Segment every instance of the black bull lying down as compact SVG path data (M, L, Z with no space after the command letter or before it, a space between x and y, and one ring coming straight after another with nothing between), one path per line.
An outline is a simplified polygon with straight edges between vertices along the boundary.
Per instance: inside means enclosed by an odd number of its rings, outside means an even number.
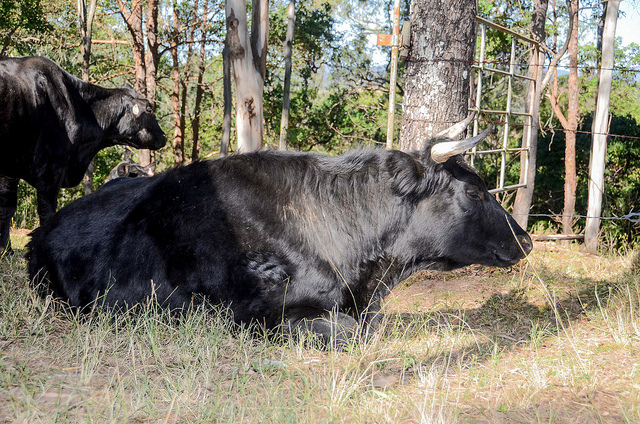
M357 330L376 328L381 300L397 283L419 269L449 270L471 264L507 267L518 262L532 250L531 239L489 193L476 173L458 155L481 137L460 142L429 143L425 150L409 154L398 151L360 150L333 157L319 155L263 151L196 163L149 178L137 179L105 187L61 209L48 224L34 231L30 242L29 269L32 278L45 277L53 294L68 300L71 305L85 306L97 299L111 306L144 302L154 291L158 301L167 307L180 308L192 301L193 295L202 295L212 303L228 305L236 322L256 321L271 329L283 322L285 330L310 330L325 340L345 341Z

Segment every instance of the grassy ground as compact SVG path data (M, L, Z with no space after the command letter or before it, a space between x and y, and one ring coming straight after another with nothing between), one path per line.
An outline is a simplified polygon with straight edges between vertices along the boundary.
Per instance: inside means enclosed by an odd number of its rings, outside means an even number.
M141 422L298 423L302 422L411 423L488 422L531 423L640 422L640 267L637 256L599 258L553 244L539 244L526 262L510 270L474 267L450 273L420 272L394 291L384 306L388 316L383 328L367 343L356 343L347 351L325 351L315 348L312 341L268 340L246 329L233 328L223 314L197 308L183 317L175 317L148 305L134 314L116 317L100 310L85 316L73 316L54 301L39 298L29 285L21 252L0 264L0 422ZM13 244L19 248L25 243L17 238Z

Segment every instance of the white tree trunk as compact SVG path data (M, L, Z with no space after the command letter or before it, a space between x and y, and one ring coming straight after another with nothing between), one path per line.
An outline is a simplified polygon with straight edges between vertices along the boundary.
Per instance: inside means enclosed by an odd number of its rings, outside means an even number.
M247 152L261 149L263 141L263 98L264 76L268 28L268 2L264 0L254 0L253 5L252 34L249 39L247 16L245 0L226 0L226 19L229 54L234 76L236 99L236 129L239 152Z
M288 127L290 111L290 88L292 65L292 47L295 25L295 0L290 0L287 9L288 23L286 37L284 45L285 71L283 93L283 102L282 109L280 130L279 149L282 150L287 150L287 143Z
M620 0L609 0L607 4L602 45L602 51L596 107L593 131L593 137L590 162L587 217L585 231L585 247L591 251L596 251L598 246L598 236L602 206L602 198L604 191L604 176L607 142L609 106L613 72L615 39L615 33Z

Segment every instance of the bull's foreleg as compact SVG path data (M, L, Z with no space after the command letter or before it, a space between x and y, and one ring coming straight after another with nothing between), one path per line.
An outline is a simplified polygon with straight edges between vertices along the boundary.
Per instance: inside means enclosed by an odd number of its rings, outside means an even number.
M17 192L19 179L5 176L0 176L0 257L12 252L10 238L10 230L11 220L16 210L17 204Z
M362 335L366 341L373 335L380 325L385 315L381 312L381 299L377 299L372 299L369 303L365 310L360 314L360 320L362 328Z
M284 323L284 332L292 334L301 333L305 333L309 332L318 336L326 347L343 348L353 342L357 334L358 324L354 318L344 313L335 310L331 311L305 307L306 308L292 308L287 311Z
M50 218L55 214L57 205L57 198L59 191L58 187L45 186L47 187L37 187L37 209L40 221L40 226L45 225Z

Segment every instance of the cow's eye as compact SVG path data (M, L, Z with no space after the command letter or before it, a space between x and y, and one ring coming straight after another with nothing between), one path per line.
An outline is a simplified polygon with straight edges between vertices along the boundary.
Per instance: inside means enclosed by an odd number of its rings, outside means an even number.
M467 197L473 200L483 200L484 198L484 193L476 188L470 188L465 191Z
M149 104L147 104L145 111L148 113L153 113L153 107Z

